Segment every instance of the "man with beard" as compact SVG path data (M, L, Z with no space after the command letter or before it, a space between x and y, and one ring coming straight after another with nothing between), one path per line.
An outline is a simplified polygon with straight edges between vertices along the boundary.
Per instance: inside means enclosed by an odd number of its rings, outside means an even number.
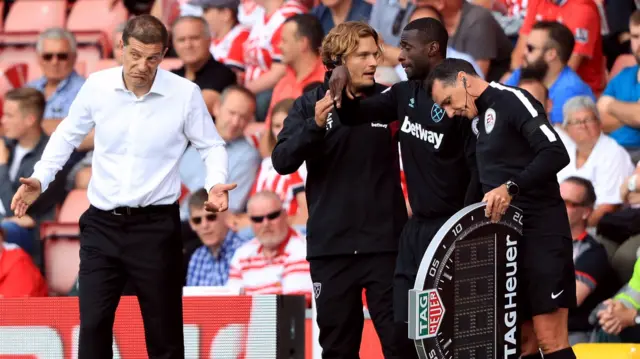
M567 65L572 53L575 42L573 33L564 25L553 21L542 21L535 24L527 38L527 42L523 57L524 68L531 72L539 72L539 76L543 79L543 83L549 90L549 97L553 104L553 108L550 112L550 120L553 125L562 124L563 120L562 108L565 102L576 96L591 96L595 102L595 97L590 87ZM521 69L517 69L504 84L511 86L517 86L521 76Z
M309 212L307 227L307 252L316 303L319 340L325 359L358 358L363 328L363 313L362 290L366 289L367 304L383 349L385 358L403 358L396 353L392 309L392 286L400 233L408 217L400 183L398 147L390 126L378 123L355 126L344 126L345 118L333 111L333 102L329 95L328 74L323 85L304 94L296 100L285 121L272 154L273 167L282 175L294 173L305 161L307 170L306 192ZM364 22L345 22L333 28L322 41L321 54L324 65L330 70L342 64L353 79L349 90L364 96L374 96L385 88L374 83L374 75L381 52L378 34ZM392 113L386 122L392 121L396 115Z
M448 37L447 31L438 20L431 18L421 18L413 21L406 26L401 35L399 60L411 81L399 82L379 95L363 99L348 91L354 81L344 67L334 69L330 83L332 99L336 102L337 112L345 124L354 125L373 121L388 123L396 119L400 120L399 138L410 203L414 215L402 231L394 280L394 317L399 351L403 358L418 358L414 345L408 338L408 291L413 288L419 266L431 239L448 219L467 204L478 202L481 198L475 158L475 135L470 123L461 117L448 118L443 110L426 93L425 81L431 69L445 59Z

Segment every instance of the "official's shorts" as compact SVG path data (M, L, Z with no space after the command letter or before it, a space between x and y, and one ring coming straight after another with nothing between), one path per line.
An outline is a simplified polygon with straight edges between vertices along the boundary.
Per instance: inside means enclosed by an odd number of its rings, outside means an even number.
M399 248L394 279L394 296L393 300L394 310L394 322L399 323L408 322L408 294L409 290L414 288L418 270L423 257L431 241L442 226L450 217L445 217L426 219L410 218L404 227L399 240Z
M576 292L572 242L565 205L561 204L537 210L525 210L523 218L523 236L518 246L519 268L518 298L519 313L521 320L527 320L537 315L550 313L560 308L576 308Z

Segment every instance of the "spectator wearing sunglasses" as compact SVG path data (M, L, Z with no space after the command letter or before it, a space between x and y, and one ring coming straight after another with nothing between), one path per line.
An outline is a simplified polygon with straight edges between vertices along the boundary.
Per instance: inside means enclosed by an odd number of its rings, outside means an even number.
M308 307L311 302L312 284L310 273L309 264L306 259L306 240L289 226L286 212L278 195L269 191L264 191L256 193L248 202L248 214L256 237L238 249L232 259L227 287L247 295L265 294L305 295Z
M73 35L65 29L59 28L49 28L39 35L36 45L36 50L38 58L38 64L43 76L26 85L35 88L44 94L46 101L43 126L47 135L51 135L57 126L67 115L72 102L86 80L74 70L77 58L77 44Z
M226 221L229 211L213 213L206 210L204 204L209 199L206 189L200 189L192 194L189 200L189 224L203 244L191 255L187 271L186 286L224 286L227 282L231 260L239 247L247 242L227 227Z

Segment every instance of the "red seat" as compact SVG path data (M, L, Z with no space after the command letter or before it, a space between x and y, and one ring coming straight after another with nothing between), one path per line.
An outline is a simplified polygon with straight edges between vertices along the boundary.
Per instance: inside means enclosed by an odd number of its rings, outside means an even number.
M78 234L79 229L77 224L54 224L47 225L43 233L41 228L41 236L44 235L43 250L44 272L47 282L49 290L53 294L65 294L70 292L74 285L78 276L80 259L79 256L80 243Z
M114 67L118 66L118 63L113 59L100 59L100 60L93 62L87 63L86 72L87 76L95 72Z
M4 32L9 33L33 33L37 34L51 27L64 27L66 20L66 13L67 1L63 0L18 0L11 6L5 22Z
M73 189L67 196L60 210L58 217L57 222L62 223L78 223L80 216L89 208L90 204L87 195L87 190L83 189Z
M103 58L110 54L114 44L111 43L111 37L114 30L119 24L127 21L128 13L121 0L119 0L111 10L111 0L78 0L74 5L69 16L67 24L67 29L75 35L79 44L87 44L98 45L102 52L101 57Z

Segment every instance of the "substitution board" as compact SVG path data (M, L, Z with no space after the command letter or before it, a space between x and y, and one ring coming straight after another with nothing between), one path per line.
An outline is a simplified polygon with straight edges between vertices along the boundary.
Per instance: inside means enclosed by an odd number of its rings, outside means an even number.
M462 209L446 222L431 241L421 262L414 287L409 294L409 337L414 340L420 359L517 359L519 355L519 335L517 315L517 292L518 252L517 243L521 240L523 213L518 207L510 206L499 223L493 223L484 215L485 203L478 203Z

